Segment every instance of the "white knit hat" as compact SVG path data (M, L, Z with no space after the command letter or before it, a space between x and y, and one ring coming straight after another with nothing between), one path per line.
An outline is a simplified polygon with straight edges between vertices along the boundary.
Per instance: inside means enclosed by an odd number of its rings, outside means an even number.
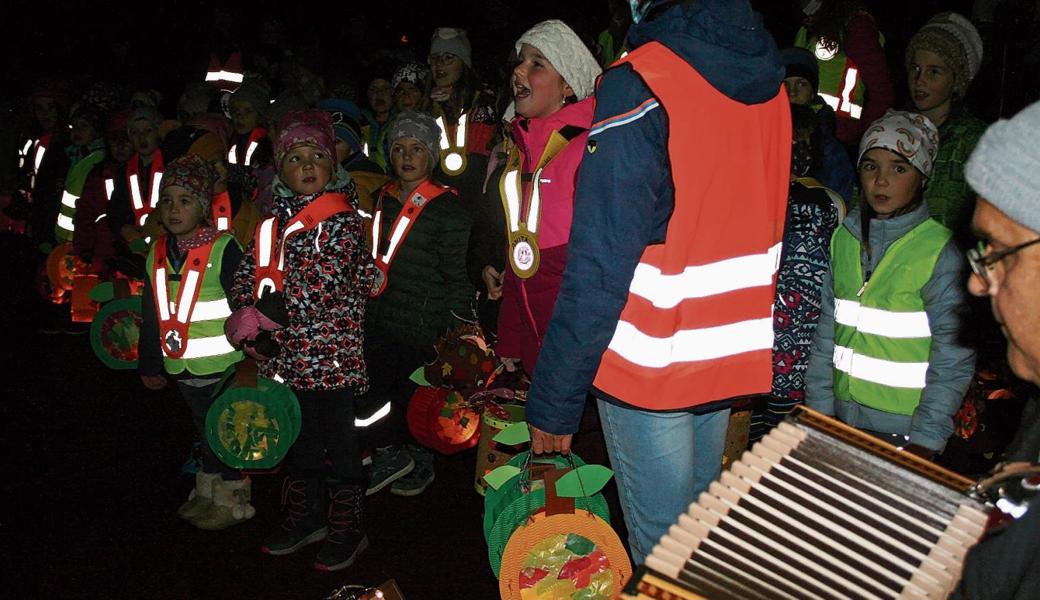
M935 157L938 150L939 136L937 127L924 115L904 111L888 110L883 117L873 122L861 138L857 163L862 161L864 154L872 148L882 148L896 153L903 157L922 173L926 178L930 176Z
M907 48L907 61L912 60L914 52L920 48L931 50L944 58L957 75L957 84L962 92L975 77L980 67L983 55L983 43L975 26L966 18L954 12L944 12L935 15L912 37Z
M1040 148L1036 135L1040 128L1040 102L1036 102L1023 109L1009 120L1000 120L989 127L979 141L965 166L966 179L975 192L999 209L1010 218L1033 231L1040 232Z
M603 71L589 50L573 30L562 21L553 19L538 23L522 35L514 46L518 55L523 44L527 44L538 49L560 74L564 80L574 91L579 100L583 100L593 94L597 76Z

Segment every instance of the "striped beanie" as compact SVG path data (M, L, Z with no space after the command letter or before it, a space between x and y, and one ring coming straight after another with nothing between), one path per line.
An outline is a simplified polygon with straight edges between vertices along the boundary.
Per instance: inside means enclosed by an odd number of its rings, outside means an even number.
M963 97L965 91L979 70L983 54L983 43L977 30L969 20L959 14L951 12L944 12L936 15L912 37L907 47L906 62L908 70L917 50L928 50L938 54L953 72L955 78L954 91L959 97Z

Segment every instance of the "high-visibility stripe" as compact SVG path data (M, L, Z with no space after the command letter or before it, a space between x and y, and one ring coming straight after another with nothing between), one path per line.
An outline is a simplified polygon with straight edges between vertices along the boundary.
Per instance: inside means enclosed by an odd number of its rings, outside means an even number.
M363 143L362 152L364 155L369 156L370 155L368 142L367 141Z
M450 146L450 142L447 134L445 122L443 117L437 116L436 123L440 132L440 142L439 142L441 150L447 150Z
M72 219L66 215L62 214L58 214L57 223L58 227L68 231L74 231L75 227Z
M505 173L504 191L506 196L509 214L509 227L511 232L515 232L519 230L520 211L520 205L521 201L517 194L517 181L519 177L519 169L514 169Z
M236 350L228 341L225 335L223 335L200 338L189 338L184 353L180 359L186 360L216 356L236 352Z
M34 165L34 171L38 171L39 169L47 149L47 148L41 145L37 148Z
M195 307L192 313L192 322L196 323L204 321L222 319L227 318L232 312L226 298L222 298L218 300L208 301L200 301L196 302Z
M271 263L273 252L271 241L271 235L275 220L274 216L262 221L260 228L260 232L258 250L258 267L268 267Z
M532 188L530 201L527 213L527 228L533 234L537 234L540 217L540 188L542 168L540 168L535 171L533 180L531 184Z
M258 146L258 142L254 141L251 141L246 152L244 164L246 165L250 165L251 159L253 154Z
M926 338L931 336L927 313L923 311L899 312L861 306L859 302L837 298L835 302L834 318L837 323L855 328L861 333L877 335L892 338Z
M199 271L192 269L187 272L185 276L185 280L182 284L179 294L179 298L185 300L177 308L176 319L182 323L188 323L189 316L189 312L192 308L191 301L195 296L196 289L199 283L200 278Z
M382 217L382 210L377 210L374 216L372 230L372 258L375 259L378 257L378 241Z
M114 180L110 178L106 178L104 184L105 185L106 197L110 201L114 192Z
M159 197L160 186L163 173L161 170L152 174L151 179L152 185L149 200L149 206L154 209L157 205Z
M143 199L140 191L138 175L135 173L130 176L130 184L132 201L135 209L139 211L144 208Z
M107 217L107 214L104 213L100 215L95 219L95 224L99 222Z
M307 226L301 221L295 221L286 228L281 237L281 242L279 245L279 255L277 267L279 271L284 272L285 268L286 242L287 238Z
M678 363L711 360L753 351L773 348L773 332L772 317L760 318L709 328L681 330L669 337L659 338L646 335L629 322L621 320L608 347L630 362L643 367L662 368Z
M228 231L230 227L229 219L226 217L218 217L216 225L218 230L223 231Z
M222 70L220 71L210 71L206 73L205 81L230 81L236 83L242 83L244 79L243 74Z
M65 206L74 210L76 209L76 202L79 198L66 190L62 193L61 204Z
M735 257L709 264L686 267L682 273L666 275L653 265L641 263L637 266L630 287L630 292L644 298L659 308L673 308L684 300L706 297L749 288L772 285L778 265L782 244L776 244L765 253Z
M29 153L34 143L34 142L31 138L27 139L20 153L24 156L28 156Z
M387 251L384 255L383 262L389 264L392 260L398 246L405 232L408 228L410 221L409 217L401 216L397 222L397 225L391 235Z
M231 149L228 152L228 160L229 164L237 164L237 149L235 145L232 145Z
M929 362L899 362L879 359L855 353L853 349L835 344L833 359L834 367L854 378L891 387L918 389L923 389L926 384L926 375L929 366Z
M831 109L835 111L839 111L840 102L839 98L835 96L821 92L817 93Z
M460 148L465 147L466 143L467 113L463 112L460 116L458 120L456 132L456 147Z
M355 418L355 427L367 427L387 416L391 411L391 402L388 401L374 413L370 416L363 419L359 418Z
M853 91L858 81L858 68L850 67L846 70L845 79L843 83L842 98L842 110L848 113L855 119L859 119L863 108L853 103L851 97Z
M168 321L170 317L170 304L167 291L166 280L166 268L161 266L156 268L155 275L153 282L153 289L156 294L157 300L157 304L160 314L160 321Z

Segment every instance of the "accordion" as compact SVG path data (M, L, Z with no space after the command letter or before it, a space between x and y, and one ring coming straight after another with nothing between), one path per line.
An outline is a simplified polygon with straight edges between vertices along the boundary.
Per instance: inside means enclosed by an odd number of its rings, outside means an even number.
M625 588L621 598L633 600L806 600L936 600L946 598L958 582L966 553L987 528L988 508L971 494L975 482L802 406L727 469L669 529Z

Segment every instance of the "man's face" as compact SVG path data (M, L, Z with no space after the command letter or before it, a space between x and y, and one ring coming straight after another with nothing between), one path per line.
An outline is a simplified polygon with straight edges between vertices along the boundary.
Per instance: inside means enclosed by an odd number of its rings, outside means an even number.
M1037 292L1040 288L1040 244L1024 248L991 265L988 271L989 285L978 274L969 276L968 291L977 296L989 296L994 315L1008 341L1007 355L1009 364L1016 375L1033 383L1040 383L1040 304L1037 300ZM990 203L980 197L974 213L973 226L979 237L987 241L986 253L995 253L1037 239L1040 235L1012 220Z

